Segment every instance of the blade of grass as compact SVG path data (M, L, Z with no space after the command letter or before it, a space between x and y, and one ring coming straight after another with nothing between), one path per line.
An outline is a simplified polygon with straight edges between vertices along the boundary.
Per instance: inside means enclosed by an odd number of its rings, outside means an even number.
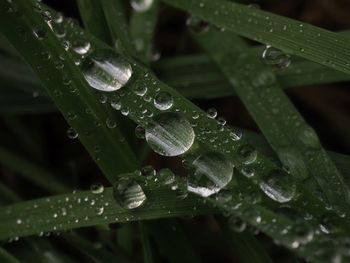
M305 121L278 84L271 68L260 61L255 54L249 54L249 46L233 34L228 34L215 30L209 30L206 34L195 34L195 38L214 60L220 68L258 125L272 147L278 155L281 161L289 170L296 180L305 182L308 178L312 178L308 184L311 188L317 182L323 193L326 202L340 213L350 213L349 201L350 191L344 182L341 174L323 149L315 132ZM234 60L236 68L231 65ZM320 191L316 187L315 191Z
M138 53L138 57L142 60L141 61L147 64L151 61L153 44L153 37L157 21L158 5L159 0L154 0L150 8L144 12L140 12L133 10L130 21L130 33L134 40L135 46Z
M101 40L107 43L111 43L111 39L109 33L106 20L105 19L101 3L100 1L92 0L77 0L79 10L84 26L87 30L89 32Z
M117 47L117 50L121 48L127 52L126 53L136 58L137 54L134 43L129 33L129 29L126 20L123 4L121 0L102 0L101 2L104 12L108 26L113 42L114 43L121 46Z
M219 224L221 230L228 242L232 245L234 254L238 254L239 262L244 263L252 263L250 262L259 263L272 263L273 261L259 242L250 232L246 231L241 233L237 233L231 230L226 220L220 217L216 217Z
M162 0L165 2L178 8L183 9L219 27L264 44L273 46L291 54L302 57L348 74L350 73L350 54L347 49L350 44L349 38L327 30L268 12L240 4L222 0L213 1L209 0Z
M143 262L146 263L152 263L154 262L153 257L151 242L147 227L145 225L143 222L139 222L139 230L141 238L142 247L143 255Z
M180 225L175 221L177 220L168 219L166 220L156 220L147 222L147 227L151 230L151 235L153 239L157 245L159 251L164 258L171 263L178 263L185 262L198 263L199 260L192 249L184 232Z
M0 214L2 225L0 229L0 239L4 240L11 237L16 236L20 237L47 232L53 232L60 231L82 227L104 224L126 222L138 220L146 220L158 218L178 217L192 215L197 215L211 213L218 211L205 205L198 197L191 197L181 201L178 199L173 191L165 189L157 189L153 191L146 189L147 193L147 203L138 209L132 210L121 208L114 199L111 188L106 188L102 194L97 195L89 191L68 194L18 203L4 208Z
M7 252L6 250L1 247L0 248L0 261L4 263L22 263L12 255Z
M64 112L64 115L69 124L78 132L79 138L98 164L110 181L120 172L134 170L137 163L132 152L132 151L121 133L117 127L113 129L108 128L106 124L100 122L109 120L117 123L118 119L107 106L100 103L97 94L89 87L82 74L74 64L69 54L67 54L50 29L40 16L32 10L31 3L26 1L21 1L17 3L27 16L17 17L6 12L6 3L1 4L1 11L4 11L5 16L11 15L14 23L18 25L26 31L30 40L23 42L21 34L2 25L1 31L7 36L11 43L15 43L17 49L30 64L38 75L51 96L60 110ZM48 36L42 40L37 40L32 34L33 29L39 26L45 30ZM49 52L51 57L48 62L46 56L39 55L46 49L45 46L50 46ZM69 88L64 82L65 77L69 79ZM115 165L116 159L120 165ZM76 90L73 93L69 90Z
M152 65L159 78L167 84L176 88L180 93L188 98L195 99L208 99L232 96L236 94L229 83L220 70L210 57L204 54L198 55L191 55L180 57L162 59ZM340 72L312 62L301 60L295 60L293 56L291 66L283 69L279 68L275 70L276 77L278 82L283 84L282 88L297 87L302 86L327 84L346 81L350 81L350 75Z
M66 242L71 246L73 247L92 261L96 263L101 263L120 262L120 263L131 262L123 257L123 256L112 253L103 247L101 248L97 248L90 242L84 238L78 235L73 233L74 234L64 234L63 237Z

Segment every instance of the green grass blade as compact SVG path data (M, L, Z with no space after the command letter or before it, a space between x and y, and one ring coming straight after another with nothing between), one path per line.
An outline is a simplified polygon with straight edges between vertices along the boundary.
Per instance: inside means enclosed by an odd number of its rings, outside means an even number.
M165 2L181 9L183 9L219 27L264 44L273 46L291 54L302 57L348 74L350 73L350 54L347 49L350 44L349 38L327 30L268 12L240 4L222 0L213 1L209 0L162 0Z
M236 94L229 83L220 70L210 57L204 54L198 55L191 55L180 57L162 59L152 65L159 78L167 84L176 88L180 93L188 98L199 99L208 99L232 96ZM276 76L278 82L283 84L283 88L295 87L311 85L317 85L328 84L337 82L350 81L349 75L312 62L301 60L294 60L293 56L291 65L283 69L278 68L275 72ZM260 55L263 52L259 49ZM255 50L250 52L255 52Z
M157 189L153 191L149 189L145 189L147 192L147 203L138 209L133 210L122 208L118 205L113 196L112 188L106 188L102 194L95 194L89 191L73 193L19 203L4 208L0 214L0 218L2 226L0 229L0 239L4 240L11 237L16 236L20 237L47 232L53 232L83 227L113 223L120 223L139 220L146 220L160 218L178 217L192 215L197 215L211 213L215 213L217 210L204 205L200 198L192 197L180 201L173 191L165 189ZM18 223L19 218L22 223Z
M77 0L79 11L85 28L89 32L101 40L107 43L111 43L111 40L108 29L101 3L100 1L92 0Z
M58 107L63 113L67 121L79 133L79 138L98 164L108 178L112 181L116 174L135 169L136 161L132 151L118 128L111 129L107 127L106 123L107 119L118 123L117 115L112 112L107 106L100 103L97 94L89 87L82 74L74 64L71 57L65 51L47 25L39 15L33 11L30 3L26 1L19 1L18 5L28 14L24 17L17 17L6 12L6 3L2 3L1 10L4 14L4 20L9 19L26 31L30 40L26 42L21 41L21 34L4 26L0 28L2 32L29 63L34 69ZM40 26L46 30L48 36L43 40L36 40L32 34L32 28ZM48 64L46 57L36 54L43 54L43 50L47 50L51 56ZM69 77L69 87L63 83L65 75ZM119 165L115 165L117 159ZM104 149L102 152L98 149ZM41 65L45 65L44 69ZM70 92L74 90L77 92Z
M121 50L126 50L127 54L135 57L137 54L134 43L129 33L129 28L126 19L122 0L102 0L101 2L109 29L112 39L114 44L117 45L117 49L123 48ZM119 44L122 47L118 47Z
M35 184L53 193L62 193L66 192L70 190L70 188L56 178L59 176L54 176L41 167L30 162L10 151L0 146L0 163L4 166L11 170L16 172L20 175L29 180Z
M147 227L150 229L152 237L157 245L158 249L160 253L165 259L171 263L180 263L185 262L198 263L199 261L197 257L189 244L188 239L185 234L180 224L177 223L176 220L169 219L165 220L156 220L147 222Z
M96 248L96 246L87 240L85 238L73 233L69 234L64 234L63 237L66 242L88 258L93 262L96 263L102 263L119 262L121 263L130 262L130 261L124 258L124 257L111 252L103 247L104 248Z
M252 263L250 262L259 263L272 263L273 261L259 242L249 231L245 231L241 233L238 233L231 230L226 220L222 218L217 217L220 228L224 236L227 240L233 247L233 254L237 254L240 262L243 263Z
M138 53L138 57L145 63L149 63L151 59L152 55L153 43L153 37L157 21L158 5L159 0L154 0L150 8L144 12L140 12L133 10L130 21L130 33L134 40L135 46Z
M17 260L14 256L10 254L4 249L0 247L0 261L3 263L19 263L21 262Z
M155 262L153 258L154 256L153 257L151 242L149 232L144 222L139 222L139 230L141 239L143 255L143 262L146 263L151 263Z
M313 187L316 181L324 194L325 201L341 213L349 211L349 190L344 182L341 174L323 149L315 132L305 121L277 83L272 69L257 58L255 54L249 54L249 46L232 34L228 34L215 30L211 30L204 34L198 34L194 37L210 55L221 69L256 122L272 147L278 155L281 161L298 181L304 181L311 179L308 185ZM234 60L236 66L231 66ZM314 191L319 191L317 186Z

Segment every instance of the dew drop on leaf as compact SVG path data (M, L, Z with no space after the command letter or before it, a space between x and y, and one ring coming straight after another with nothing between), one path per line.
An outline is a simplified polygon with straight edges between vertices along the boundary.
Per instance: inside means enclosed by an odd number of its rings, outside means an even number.
M145 139L145 130L142 126L138 125L137 125L135 129L135 136L139 139Z
M186 118L181 115L177 113L168 112L166 113L161 113L153 118L147 126L145 132L145 137L147 142L152 149L157 153L164 156L177 156L183 154L189 150L193 143L195 138L195 134L193 129L190 123Z
M294 181L292 177L284 173L275 171L271 173L264 176L259 184L259 185L261 189L267 196L276 201L282 203L289 202L295 196L296 190L296 186Z
M153 3L153 0L130 0L130 3L133 9L138 12L144 12L150 9Z
M217 117L217 110L214 108L209 108L207 111L207 115L208 117L213 119Z
M72 47L74 51L75 52L80 55L84 55L88 53L90 50L91 46L90 42L84 39L78 38L72 42Z
M76 139L78 137L78 133L71 127L69 129L68 127L67 133L67 137L70 139Z
M200 17L192 15L187 19L186 24L193 32L198 33L204 33L208 31L209 29L209 24L205 21L200 18Z
M102 184L98 183L91 185L90 189L93 194L100 194L104 192L104 186Z
M141 206L143 204L144 204L147 198L142 188L137 182L132 179L128 178L122 178L117 181L117 182L113 187L113 191L114 197L121 206L128 209L134 209Z
M268 44L263 52L262 57L264 60L264 61L266 64L275 66L279 68L284 68L288 67L291 63L291 59L289 55L280 50L273 47L269 45Z
M218 192L228 184L232 180L233 172L233 163L220 153L216 152L208 152L203 154L198 157L193 161L192 165L195 169L195 172L189 176L189 180L188 189L189 191L200 195L200 196L207 197Z
M33 29L33 33L34 37L38 40L42 40L47 36L47 32L45 28L38 27Z
M173 104L173 98L171 94L167 92L160 92L155 96L154 100L154 104L156 108L163 111L163 110L167 110L171 108Z
M233 216L231 216L228 220L228 225L231 230L235 232L242 232L246 229L246 225L247 226L245 222L238 218Z
M132 68L129 62L128 62L123 58L119 55L109 50L100 50L92 53L85 59L82 65L82 70L85 77L90 86L95 89L107 92L115 91L123 87L129 80L132 74Z

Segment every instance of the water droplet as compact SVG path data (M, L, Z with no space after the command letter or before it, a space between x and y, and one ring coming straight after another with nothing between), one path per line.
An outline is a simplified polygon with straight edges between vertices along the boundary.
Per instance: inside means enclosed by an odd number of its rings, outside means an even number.
M152 167L154 166L148 165L144 167L141 170L142 175L147 177L151 177L156 175L156 172L154 168Z
M279 68L284 68L288 67L291 63L291 60L289 55L280 50L268 45L263 52L262 57L264 59L265 63L271 65L275 66Z
M113 193L115 198L120 205L125 208L130 209L134 209L141 206L143 204L144 204L147 198L141 186L136 182L131 179L127 178L120 178L116 184L113 188Z
M217 110L214 108L209 108L207 111L207 115L208 117L213 119L217 117Z
M34 37L39 40L43 40L47 35L47 33L46 29L41 27L36 27L38 28L34 28L33 33Z
M129 80L132 74L132 69L130 64L123 58L119 55L109 50L100 50L90 54L84 61L82 66L82 70L86 79L90 86L98 90L109 92L115 91L123 87Z
M313 149L317 149L321 148L321 145L318 137L315 131L312 127L308 126L306 126L302 128L298 136L299 140L307 147Z
M78 138L78 134L71 126L67 131L67 137L70 139L74 139Z
M205 21L200 18L200 17L192 15L187 19L186 24L193 32L198 33L204 33L208 31L209 29L209 24Z
M175 176L173 172L169 169L167 168L165 168L158 171L158 175L160 183L167 185L173 184L175 180Z
M84 39L79 38L79 39L74 40L72 44L72 47L75 52L80 55L84 55L90 51L91 46L90 42Z
M175 113L168 112L166 113L162 113L154 117L151 121L146 128L146 132L145 134L146 140L150 147L157 153L164 156L177 156L182 154L188 151L192 145L195 138L195 134L193 129L191 125L186 118L179 114Z
M244 145L240 147L239 150L240 159L242 163L248 165L256 161L257 157L257 153L256 149L255 149L250 145Z
M144 12L150 9L153 3L153 0L130 0L130 3L133 9L138 12Z
M204 197L207 197L218 192L228 184L232 180L233 172L233 164L225 156L220 153L216 152L208 152L201 155L193 161L192 165L195 169L195 172L189 176L189 180L188 189L189 191L200 195Z
M160 92L155 96L154 100L154 104L156 108L163 111L163 110L167 110L171 108L173 104L173 98L171 94L167 92Z
M106 125L109 129L113 129L117 126L115 121L113 119L107 118L106 121Z
M140 139L144 139L145 137L145 130L142 126L138 125L137 127L136 125L135 132L135 136Z
M296 190L296 186L293 179L288 175L284 173L276 171L264 176L259 184L260 187L263 192L272 199L278 202L283 203L288 202L295 196Z
M93 194L100 194L104 192L104 186L102 184L99 183L91 185L90 189Z
M231 216L228 220L228 225L229 227L232 231L241 233L242 232L246 229L246 225L247 226L245 222L238 218L233 216Z

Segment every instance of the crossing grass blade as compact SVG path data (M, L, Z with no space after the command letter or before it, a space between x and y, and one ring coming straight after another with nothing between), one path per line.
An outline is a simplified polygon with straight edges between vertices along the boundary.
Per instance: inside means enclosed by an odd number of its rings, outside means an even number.
M145 223L141 222L139 222L139 229L140 237L142 245L143 257L143 262L147 263L151 263L155 262L154 257L152 252L152 248L151 244L150 235Z
M200 198L192 197L180 201L173 191L165 189L158 189L154 191L151 189L145 189L147 196L147 201L145 205L138 209L134 210L126 209L119 206L113 197L112 188L106 188L102 194L95 194L90 191L80 192L56 196L19 203L3 208L4 212L0 214L2 225L0 232L0 239L3 240L16 236L20 237L37 234L42 235L46 232L52 232L61 231L83 227L113 223L119 223L140 220L148 220L158 218L178 217L191 215L193 216L202 214L215 213L217 210L204 205Z
M162 0L164 2L189 12L200 17L206 21L225 30L230 31L250 39L282 50L290 54L302 57L306 59L340 71L349 74L350 72L350 54L348 48L350 41L348 37L308 24L248 6L224 0L210 1L212 0Z
M136 57L137 54L134 43L131 37L129 32L129 28L127 23L124 8L123 1L119 0L102 0L101 2L104 12L109 29L113 42L119 52L123 52L124 49L130 56Z
M86 30L99 39L107 43L111 43L111 40L104 14L102 6L101 1L89 0L77 0L78 7L84 26Z
M280 87L271 68L260 61L255 54L250 55L248 46L238 37L215 30L210 30L204 34L197 34L195 38L214 60L220 68L262 131L268 141L279 157L281 161L289 170L292 175L299 181L307 182L310 188L315 187L314 191L320 192L314 183L317 182L323 194L325 201L341 213L349 211L349 188L344 184L342 176L321 145L315 131L308 125Z
M188 98L195 99L211 99L236 95L236 93L222 73L209 56L204 53L199 55L189 55L181 57L169 58L165 58L155 62L152 66L160 79L169 85L176 88L181 94ZM292 57L290 66L286 68L277 68L275 72L278 83L283 84L282 88L298 87L312 85L321 85L339 82L350 81L349 75L306 60L296 59ZM257 52L251 50L259 56L263 53L260 48Z
M147 64L151 61L152 57L152 49L154 48L153 39L154 34L157 21L157 17L159 1L158 0L154 0L151 6L147 11L141 12L133 10L130 21L130 33L133 38L138 54L138 56L143 62Z
M74 64L71 57L66 53L48 26L39 15L34 13L30 2L23 1L18 3L23 10L28 14L24 17L20 17L12 16L6 12L6 3L1 3L1 10L6 16L10 15L16 24L20 25L25 31L30 41L26 42L21 41L21 35L5 26L1 27L2 32L17 49L21 54L29 63L38 75L51 97L55 102L59 109L64 112L64 115L69 124L78 132L79 137L83 144L94 155L93 157L108 178L112 181L116 174L125 171L129 171L135 169L137 162L134 158L132 151L118 128L110 129L106 126L106 120L118 123L118 116L112 113L111 110L99 102L99 96L89 87L82 74ZM47 38L41 41L36 40L32 33L33 29L39 25L48 33ZM51 63L47 63L46 56L38 55L43 53L45 46L50 46L50 59ZM69 85L63 83L65 78L69 78ZM115 166L115 160L120 160L120 165ZM49 64L44 68L40 65ZM98 149L104 149L102 152Z
M249 230L239 233L237 233L230 229L228 222L224 218L220 217L216 217L222 232L228 242L233 248L233 253L238 255L240 262L245 263L255 262L258 263L272 263L273 261L259 242L252 234Z
M17 260L14 256L10 254L4 249L0 247L0 258L1 262L6 263L19 263L21 262Z

